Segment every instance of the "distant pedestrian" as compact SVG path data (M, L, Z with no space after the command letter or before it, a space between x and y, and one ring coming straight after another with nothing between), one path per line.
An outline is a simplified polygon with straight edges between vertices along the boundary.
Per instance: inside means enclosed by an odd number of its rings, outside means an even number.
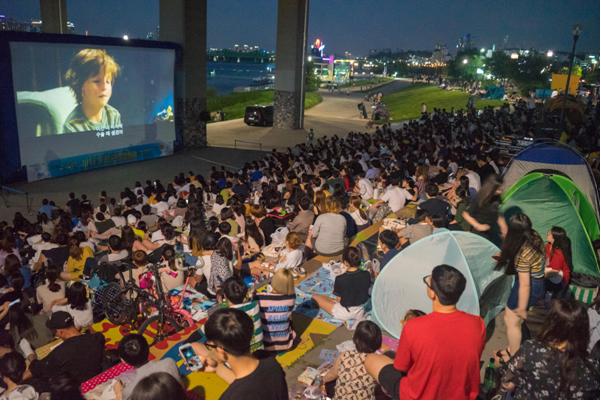
M311 128L307 134L306 139L308 145L312 145L314 140L315 135L314 132L313 128Z

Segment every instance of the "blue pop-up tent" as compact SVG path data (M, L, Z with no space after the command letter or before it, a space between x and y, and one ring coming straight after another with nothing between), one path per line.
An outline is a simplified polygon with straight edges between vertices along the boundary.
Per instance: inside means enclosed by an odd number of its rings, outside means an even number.
M423 281L424 276L430 275L436 265L445 264L455 267L466 277L467 283L466 288L457 305L459 310L482 316L486 323L494 319L496 315L504 309L514 278L494 269L496 263L492 256L498 253L499 249L487 239L472 233L460 231L443 231L426 237L405 248L388 263L375 281L372 293L372 305L373 315L378 324L395 337L399 338L401 332L400 321L409 309L418 309L427 313L432 311L432 303L426 294L426 287Z
M585 159L578 151L567 145L554 141L544 141L532 144L513 157L503 173L503 191L507 190L528 173L537 172L562 175L570 179L585 196L592 206L599 220L599 193L591 170Z

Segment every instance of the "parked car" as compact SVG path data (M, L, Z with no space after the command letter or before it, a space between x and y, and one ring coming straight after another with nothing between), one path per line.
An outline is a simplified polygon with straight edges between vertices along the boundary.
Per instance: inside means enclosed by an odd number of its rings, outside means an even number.
M274 109L273 105L264 106L258 105L252 106L247 106L245 110L244 121L247 125L251 125L252 126L256 125L265 126L273 126L273 121Z

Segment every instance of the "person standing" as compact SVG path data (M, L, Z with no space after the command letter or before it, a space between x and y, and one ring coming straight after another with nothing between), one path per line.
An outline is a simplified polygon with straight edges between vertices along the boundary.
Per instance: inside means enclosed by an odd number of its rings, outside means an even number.
M506 274L515 276L515 280L508 299L504 315L504 320L507 328L508 350L512 356L520 347L522 336L522 324L527 318L528 308L533 305L544 296L544 266L545 256L542 239L532 227L532 223L528 216L521 212L509 218L508 231L503 243L497 264L497 269L504 269Z

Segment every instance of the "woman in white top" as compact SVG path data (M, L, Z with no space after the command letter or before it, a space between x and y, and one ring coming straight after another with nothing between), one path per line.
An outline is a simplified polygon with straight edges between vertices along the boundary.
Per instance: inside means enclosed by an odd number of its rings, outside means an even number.
M65 283L59 279L61 269L57 266L50 264L46 269L46 279L43 284L36 288L36 301L43 306L42 311L47 314L51 314L54 301L66 298L65 297Z
M66 298L55 300L52 308L52 312L63 311L68 312L73 317L76 329L84 329L92 325L93 321L93 315L91 303L88 297L88 289L85 284L78 282L73 282L66 290Z
M357 226L357 231L361 231L369 226L370 222L367 214L362 208L362 201L359 195L352 195L349 201L348 212L355 222Z
M181 260L175 257L175 249L171 246L166 246L163 251L162 257L161 258L162 266L159 270L163 291L166 293L184 284L185 279L183 269L183 264Z
M289 232L286 237L285 242L285 247L279 252L277 261L270 263L268 262L266 266L261 266L264 264L260 261L254 261L249 264L250 269L252 274L256 276L285 268L290 269L294 276L302 275L306 273L301 266L304 260L303 247L303 241L300 235L294 232Z

